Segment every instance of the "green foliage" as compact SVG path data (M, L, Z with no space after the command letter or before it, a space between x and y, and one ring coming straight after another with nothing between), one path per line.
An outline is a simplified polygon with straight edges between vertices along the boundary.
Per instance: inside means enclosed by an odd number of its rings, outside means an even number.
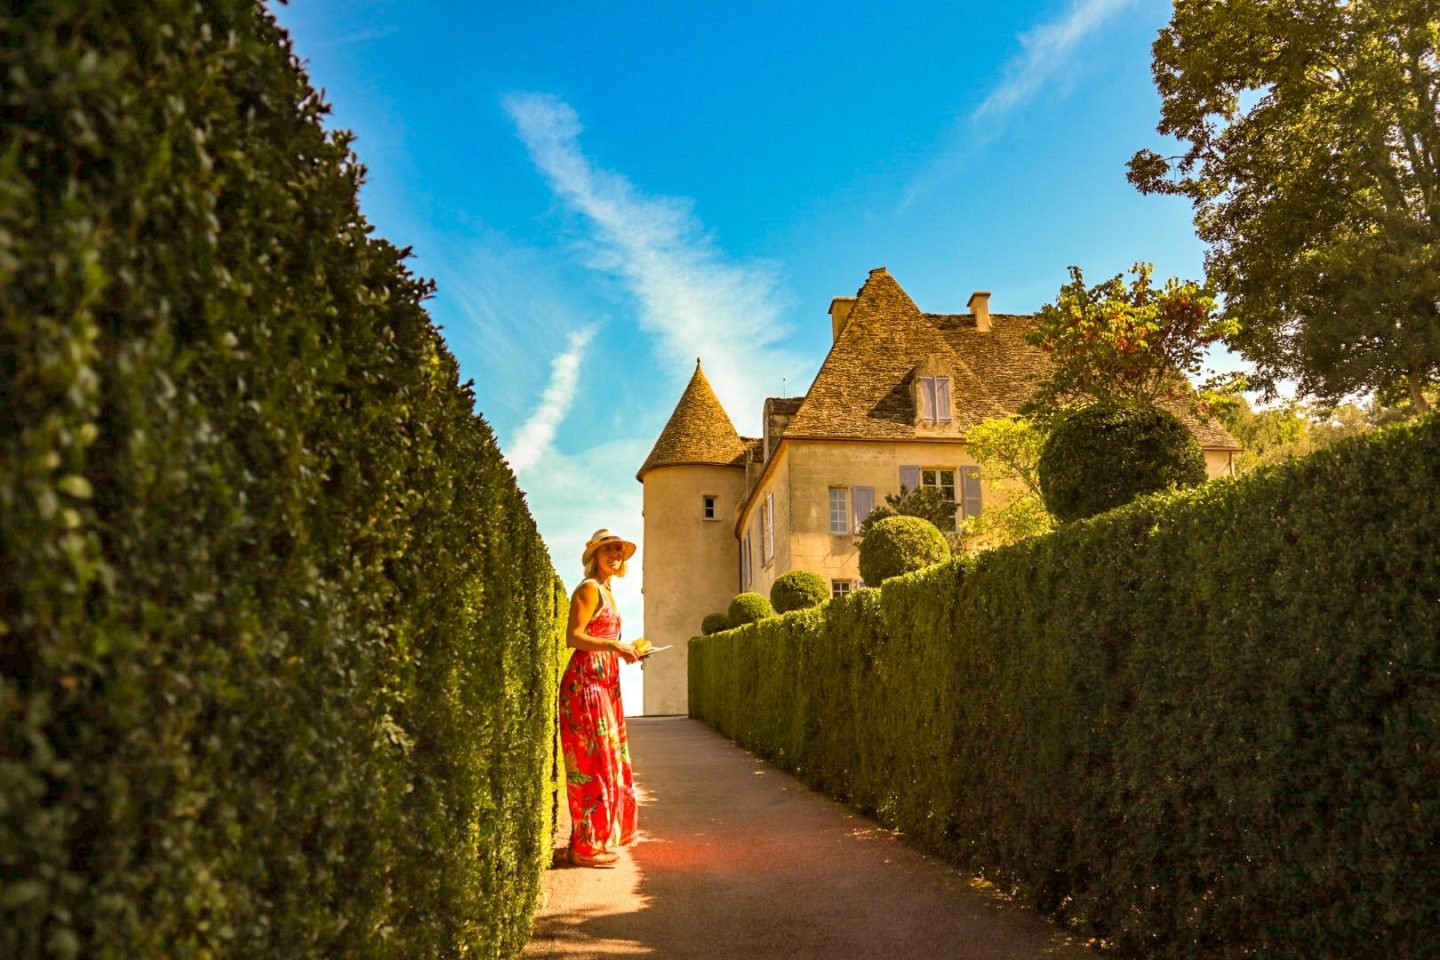
M816 606L830 599L831 591L825 579L817 573L803 570L791 570L777 578L770 591L770 599L775 611L781 614L797 610Z
M1193 202L1198 235L1208 244L1207 273L1225 295L1227 312L1238 324L1229 344L1257 365L1256 386L1271 390L1281 380L1294 380L1300 394L1337 402L1348 395L1375 390L1388 402L1407 394L1418 412L1429 408L1423 390L1440 382L1440 219L1435 198L1440 195L1440 48L1440 14L1434 5L1404 0L1298 4L1288 0L1179 0L1154 46L1154 76L1163 101L1159 131L1184 143L1184 155L1169 159L1144 149L1130 161L1130 178L1142 191L1184 195Z
M895 516L880 519L872 525L861 541L859 549L859 564L861 576L867 585L876 586L893 577L942 562L951 555L949 543L934 524L920 517L908 516Z
M1038 467L1042 491L1049 513L1062 522L1086 518L1126 503L1143 494L1199 484L1207 478L1203 452L1192 433L1177 417L1151 404L1094 404L1062 414L1044 445Z
M774 617L776 613L768 599L758 593L744 592L733 598L728 608L727 621L730 627L753 623L762 619Z
M987 878L1107 945L1116 957L1180 960L1258 956L1289 960L1373 960L1440 955L1440 873L1434 869L1434 830L1440 815L1440 603L1440 510L1432 489L1440 464L1440 420L1430 419L1339 444L1280 467L1144 501L1024 543L920 571L793 616L690 642L691 714L906 835L908 841Z
M1134 279L1128 286L1121 275L1087 289L1080 267L1070 266L1071 282L1061 287L1055 303L1043 306L1027 339L1051 357L1050 375L1037 388L1031 406L1042 411L1077 401L1154 403L1162 399L1191 404L1195 395L1182 374L1198 374L1205 348L1221 339L1230 326L1218 313L1215 296L1207 286L1171 278L1157 291L1151 283L1152 264L1138 262L1130 270Z
M1233 375L1206 383L1200 398L1243 448L1235 460L1236 471L1241 473L1309 454L1340 440L1405 420L1415 414L1407 400L1390 407L1373 398L1363 406L1351 403L1332 405L1305 403L1292 400L1272 407L1254 408L1243 394L1249 383L1243 376Z
M986 548L1008 545L1050 531L1055 523L1045 506L1039 480L1038 463L1048 431L1047 426L1037 420L1020 416L990 418L968 429L965 436L966 450L979 464L990 489L990 499L979 516L966 518L961 533L966 542Z
M728 613L724 612L712 612L703 618L701 626L701 633L706 636L729 629L731 625Z
M361 170L343 133L325 134L324 109L263 6L249 2L83 2L15 6L5 21L7 61L0 149L0 662L0 954L8 958L516 956L527 939L557 796L553 730L564 595L518 488L422 303L432 288L405 269L405 253L374 237L355 205Z
M954 529L957 506L955 501L946 497L942 491L934 487L922 487L912 490L902 485L898 493L885 494L886 505L877 507L862 521L858 532L862 541L876 523L888 517L899 516L919 517L943 531Z

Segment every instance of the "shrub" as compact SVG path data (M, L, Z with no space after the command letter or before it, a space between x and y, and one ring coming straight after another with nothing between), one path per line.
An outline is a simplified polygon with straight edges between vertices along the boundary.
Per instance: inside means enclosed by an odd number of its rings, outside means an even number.
M738 594L731 602L728 611L728 624L733 627L751 623L776 616L775 611L769 601L762 595L752 592Z
M811 571L799 570L791 570L778 577L770 590L770 599L775 611L781 614L796 610L817 606L830 598L830 589L823 577Z
M701 634L708 636L729 629L731 625L728 613L724 612L712 612L703 618L701 626Z
M1130 403L1092 404L1061 415L1045 444L1038 465L1041 489L1048 511L1062 522L1083 519L1124 504L1141 495L1165 489L1197 485L1207 479L1203 451L1191 431L1174 415L1150 404Z
M408 272L404 253L371 233L356 204L362 168L343 133L326 133L325 111L265 6L249 0L74 2L7 7L0 189L0 957L224 958L517 956L529 935L554 802L554 719L564 593L512 474L423 304L431 285Z
M1440 870L1435 869L1435 824L1440 821L1440 579L1439 418L1433 417L1226 482L1144 500L1083 523L937 567L751 629L690 641L690 714L945 858L1109 943L1106 956L1165 960L1253 957L1359 960L1440 956Z
M874 524L861 541L859 566L862 578L868 586L876 586L890 578L944 561L951 553L948 542L935 525L918 517L900 515L881 519Z

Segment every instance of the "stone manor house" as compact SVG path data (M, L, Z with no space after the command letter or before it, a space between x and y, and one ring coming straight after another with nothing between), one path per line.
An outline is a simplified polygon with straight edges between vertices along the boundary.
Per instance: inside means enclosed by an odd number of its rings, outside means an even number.
M698 366L636 478L644 485L644 607L647 638L657 645L673 644L675 649L646 663L643 712L648 715L687 713L687 645L707 613L725 610L735 594L749 590L766 596L778 575L795 568L821 573L837 596L855 588L859 577L856 528L887 495L906 488L935 487L957 504L957 523L984 510L995 495L966 449L966 430L986 419L1017 413L1047 369L1045 355L1023 339L1032 317L989 313L989 292L974 293L967 314L923 313L884 267L873 270L855 297L837 297L829 308L834 341L806 395L764 401L762 438L741 438ZM1187 419L1204 450L1210 477L1229 474L1240 446L1216 423Z

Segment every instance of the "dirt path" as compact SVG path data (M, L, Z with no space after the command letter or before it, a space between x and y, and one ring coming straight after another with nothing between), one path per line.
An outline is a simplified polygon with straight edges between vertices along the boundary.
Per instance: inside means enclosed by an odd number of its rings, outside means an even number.
M662 960L961 958L965 960L1026 960L1098 957L1041 919L980 889L950 867L911 850L880 826L807 789L787 774L739 748L700 723L686 718L633 718L628 723L640 800L640 842L611 870L558 867L548 872L533 939L523 955L528 958L656 958Z

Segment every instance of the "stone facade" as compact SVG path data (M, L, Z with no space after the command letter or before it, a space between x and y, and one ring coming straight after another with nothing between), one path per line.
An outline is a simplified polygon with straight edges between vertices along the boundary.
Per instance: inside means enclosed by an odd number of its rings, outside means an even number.
M965 446L965 431L984 420L1017 412L1047 369L1044 354L1024 341L1030 317L989 314L987 292L972 296L968 315L923 314L884 267L875 269L855 297L836 298L831 307L833 347L804 398L768 398L764 411L765 436L754 440L738 436L699 367L637 477L644 484L646 636L657 645L675 646L646 665L645 714L686 713L686 645L708 613L725 610L734 594L749 590L766 596L778 575L796 568L817 572L839 592L859 585L857 527L866 508L881 505L906 482L951 480L960 517L997 503ZM1218 424L1184 417L1204 449L1211 477L1229 474L1239 446Z

